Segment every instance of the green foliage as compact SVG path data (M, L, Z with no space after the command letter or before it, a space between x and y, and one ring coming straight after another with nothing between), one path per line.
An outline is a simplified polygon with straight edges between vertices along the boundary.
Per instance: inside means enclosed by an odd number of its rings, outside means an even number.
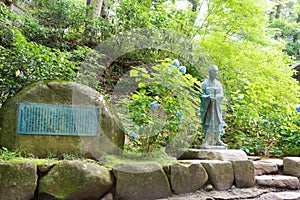
M0 62L0 80L3 80L2 84L3 90L1 90L1 102L5 101L6 98L12 96L24 86L28 85L36 81L45 80L74 80L76 77L76 71L79 69L69 59L70 54L61 51L57 49L51 49L47 47L37 44L33 42L27 42L24 36L17 30L13 30L14 36L12 45L14 46L10 49L7 49L0 46L0 52L1 57Z
M134 29L151 28L161 29L168 30L175 30L181 33L187 34L189 36L195 36L197 28L194 25L195 18L196 20L197 13L191 11L191 9L186 10L176 9L173 4L166 3L162 2L153 2L149 1L146 3L140 3L135 0L125 0L120 2L116 9L115 21L118 32L122 32Z
M253 41L237 41L233 39L222 40L218 38L219 32L218 35L212 35L205 40L202 44L207 48L211 50L211 54L220 67L221 77L224 84L227 99L225 120L228 124L228 129L224 137L228 143L230 148L242 148L249 154L269 156L295 155L299 155L299 149L293 148L299 144L299 128L295 123L298 117L294 111L298 100L299 86L297 82L291 77L293 72L288 68L284 68L288 59L281 50L281 45L273 41L273 47L269 46L267 42L261 43L253 43ZM222 49L218 48L222 45ZM268 122L266 126L265 122Z
M285 48L285 52L286 50L287 54L294 57L293 59L299 60L300 56L299 51L300 45L297 41L300 39L300 35L299 31L300 27L300 23L294 22L289 22L285 20L281 19L276 19L269 25L269 29L274 37L275 39L279 39L286 43Z
M93 12L94 7L85 5L85 1L80 0L76 1L72 0L53 0L47 1L43 0L39 0L28 5L28 12L24 13L20 20L22 32L28 40L53 48L58 48L62 50L71 50L75 48L79 45L86 45L90 47L94 47L102 41L112 36L113 30L113 23L99 16L95 17L91 17L88 13Z
M182 75L176 67L170 64L170 60L166 60L150 68L135 68L130 71L130 77L133 77L138 86L138 90L128 97L123 99L122 102L125 107L121 116L123 122L128 134L132 139L131 144L145 154L147 154L155 150L168 145L170 151L175 150L181 147L187 147L193 138L193 134L197 133L200 125L199 120L199 114L198 110L199 100L198 95L200 86L200 82L189 74Z
M2 147L0 149L0 161L8 161L16 159L22 157L23 153L24 152L18 151L14 151L12 152L7 149L8 148Z

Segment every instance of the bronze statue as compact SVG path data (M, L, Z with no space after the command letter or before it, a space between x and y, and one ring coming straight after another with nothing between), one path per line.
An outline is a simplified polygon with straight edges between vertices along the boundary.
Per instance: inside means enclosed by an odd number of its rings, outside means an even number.
M214 139L217 146L221 146L225 147L228 146L221 141L220 136L223 126L225 126L225 123L222 118L222 101L224 97L223 89L222 85L216 78L218 74L218 67L214 65L209 68L209 77L203 81L201 87L202 91L200 95L201 103L200 111L201 115L201 122L202 122L205 139L203 146L214 145ZM209 139L209 133L213 133L212 143L210 144Z

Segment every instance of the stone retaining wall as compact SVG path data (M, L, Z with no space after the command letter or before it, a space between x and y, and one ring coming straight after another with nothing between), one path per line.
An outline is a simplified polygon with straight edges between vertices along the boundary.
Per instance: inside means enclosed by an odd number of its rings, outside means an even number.
M163 166L155 162L132 162L115 165L111 170L97 164L81 161L59 161L50 163L46 163L37 165L29 162L20 163L0 162L0 200L52 200L59 199L78 200L87 199L92 200L126 199L131 200L168 198L174 194L181 194L194 192L202 188L213 187L210 189L223 190L227 190L233 187L243 188L252 187L259 183L269 187L267 183L268 179L262 181L264 175L259 178L255 178L256 173L261 173L254 169L259 169L259 164L249 160L233 161L207 160L182 160L175 164ZM299 189L299 184L300 158L294 158L290 157L283 160L283 171L290 176L281 177L283 182L274 184L273 187L283 187L287 186L292 189ZM292 176L292 180L287 178Z

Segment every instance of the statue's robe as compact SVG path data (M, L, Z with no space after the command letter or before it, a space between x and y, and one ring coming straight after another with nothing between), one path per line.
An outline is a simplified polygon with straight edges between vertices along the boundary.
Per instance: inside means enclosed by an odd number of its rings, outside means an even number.
M201 86L202 92L200 93L201 105L200 109L201 119L202 124L204 133L211 132L220 132L222 128L222 124L224 123L222 117L222 101L224 97L222 84L217 80L214 80L212 83L207 79L203 81ZM210 95L215 97L215 100L213 100L208 96L206 95Z

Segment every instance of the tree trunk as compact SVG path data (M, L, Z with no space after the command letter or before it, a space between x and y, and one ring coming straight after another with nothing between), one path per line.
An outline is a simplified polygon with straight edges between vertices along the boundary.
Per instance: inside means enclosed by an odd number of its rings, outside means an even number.
M86 0L86 5L89 6L93 6L94 8L91 12L86 14L91 17L96 17L100 16L106 19L108 16L108 9L106 5L107 0L106 1L102 0Z
M283 5L280 4L276 5L276 11L275 18L278 19L279 18L281 14L281 10L282 6Z

